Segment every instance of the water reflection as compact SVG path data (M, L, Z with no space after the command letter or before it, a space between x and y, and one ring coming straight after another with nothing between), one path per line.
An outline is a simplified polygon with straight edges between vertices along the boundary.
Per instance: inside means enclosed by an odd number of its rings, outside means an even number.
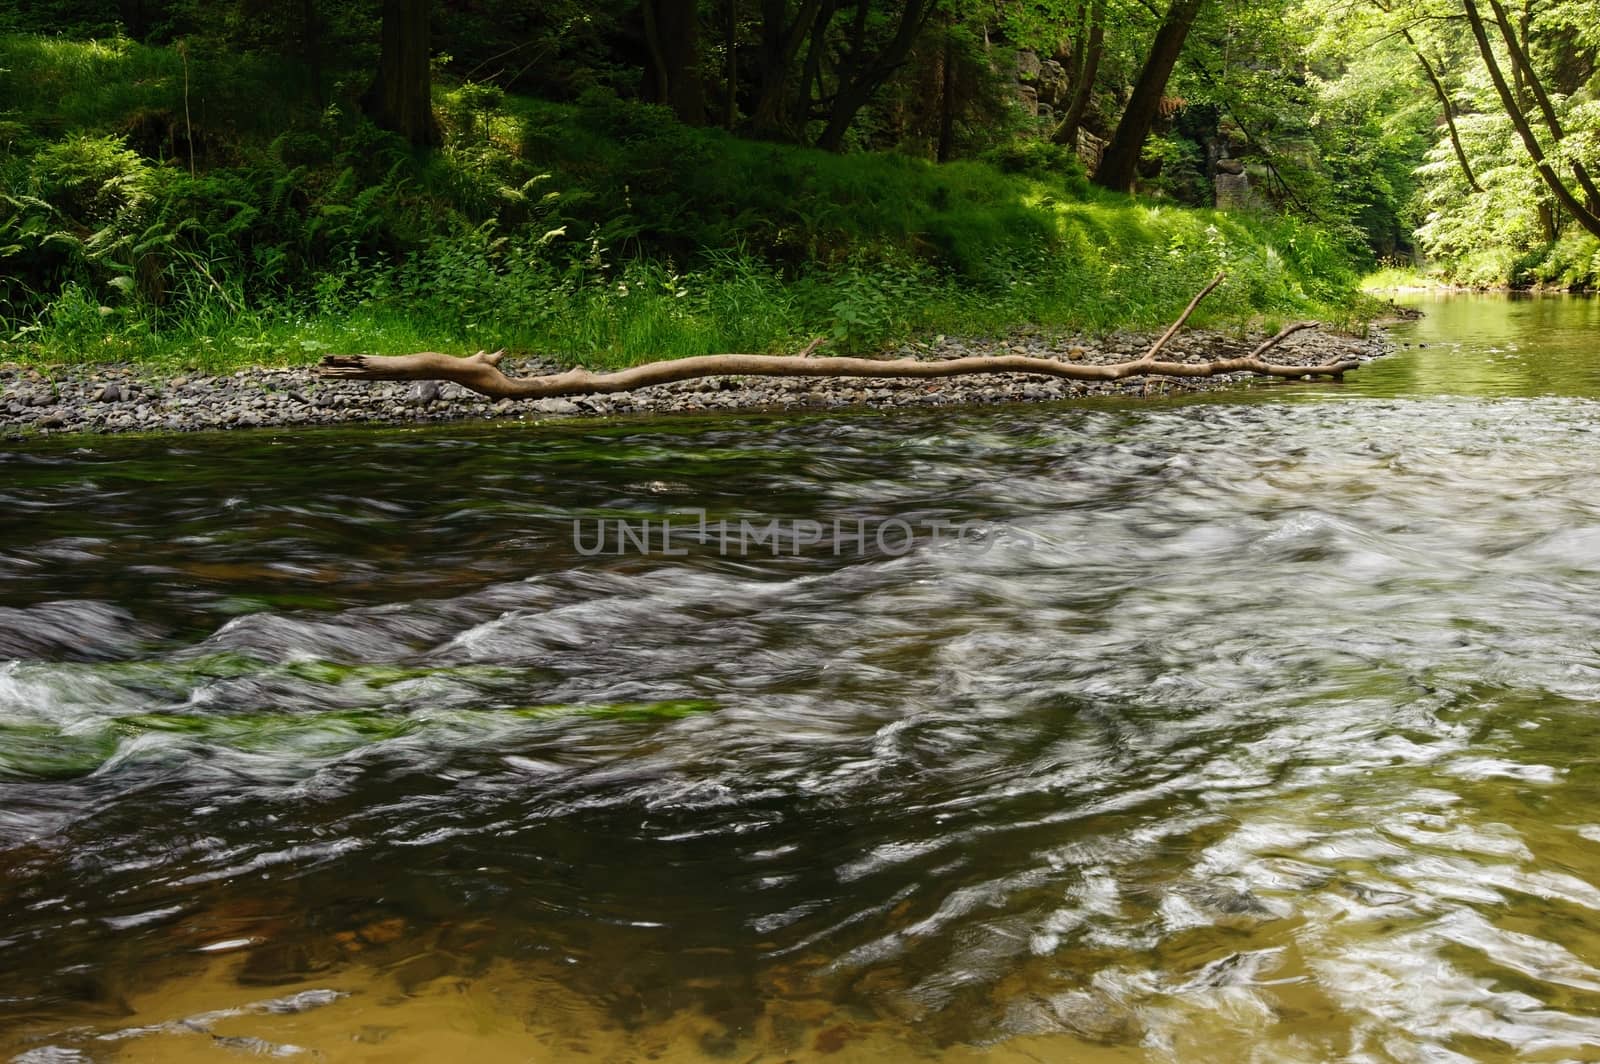
M1423 311L1424 318L1392 327L1392 332L1404 357L1374 363L1348 378L1356 393L1381 396L1592 396L1600 394L1600 297L1550 294L1406 293L1396 301Z
M25 1060L163 1060L315 1051L340 1060L590 1058L610 1060L1375 1060L1588 1059L1600 1051L1600 737L1595 545L1600 544L1600 404L1589 398L1391 399L1300 389L1296 401L1045 408L886 418L829 418L98 442L4 456L0 573L0 1051ZM580 556L570 544L572 518L658 517L699 506L720 517L984 520L1027 532L979 550L925 540L910 555Z

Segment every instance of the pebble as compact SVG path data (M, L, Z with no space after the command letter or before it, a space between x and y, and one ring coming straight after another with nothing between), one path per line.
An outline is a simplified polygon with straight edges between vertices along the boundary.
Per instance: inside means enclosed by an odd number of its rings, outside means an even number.
M724 377L681 382L625 393L526 400L490 399L444 382L361 382L318 378L313 367L243 369L218 378L192 373L156 381L147 367L112 363L85 369L57 368L48 383L36 369L0 366L0 435L33 432L185 431L264 426L308 426L366 422L415 424L464 419L549 418L750 409L779 410L867 406L879 408L1050 401L1096 396L1161 396L1230 386L1248 375L1208 378L1137 378L1119 382L1073 381L1022 374L1002 374L932 379L857 379ZM1143 352L1151 337L1117 333L1103 338L1029 336L984 340L939 337L884 352L884 357L935 359L999 353L1028 355L1091 364L1119 361ZM1309 331L1295 335L1272 354L1275 361L1301 365L1376 357L1390 350L1383 338L1359 339ZM1190 332L1172 342L1161 357L1176 361L1198 361L1246 354L1258 339L1211 332ZM544 360L508 358L501 366L510 376L533 376L566 368Z
M420 381L413 385L406 400L409 405L418 406L427 406L439 398L441 387L441 383L437 381Z

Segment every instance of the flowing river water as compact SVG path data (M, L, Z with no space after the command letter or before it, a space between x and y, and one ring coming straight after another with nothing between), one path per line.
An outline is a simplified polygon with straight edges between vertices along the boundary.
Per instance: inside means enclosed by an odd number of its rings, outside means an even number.
M350 1061L1559 1061L1600 1059L1600 301L1455 296L1393 331L1402 351L1335 384L1270 386L1176 402L1086 403L981 410L44 441L0 453L0 1060L220 1061L258 1054ZM713 529L780 522L779 546L699 534L698 510ZM646 553L614 533L671 518L679 532Z

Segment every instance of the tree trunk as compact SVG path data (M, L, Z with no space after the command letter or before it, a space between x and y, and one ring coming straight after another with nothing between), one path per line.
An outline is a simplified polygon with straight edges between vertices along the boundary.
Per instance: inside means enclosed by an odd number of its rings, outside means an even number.
M940 58L940 103L938 136L936 148L936 161L940 163L949 162L953 156L954 148L955 102L954 98L956 85L955 70L955 53L951 22L947 17L944 28L944 37Z
M1117 191L1131 191L1138 163L1169 79L1204 0L1172 0L1136 82L1133 93L1113 134L1094 177L1095 184Z
M1423 68L1441 104L1448 130L1448 134L1461 169L1471 190L1475 193L1483 191L1476 179L1462 145L1455 120L1455 108L1441 78L1407 29L1402 29L1402 36L1412 48L1416 57Z
M1085 63L1085 48L1090 20L1089 3L1085 0L1079 0L1076 7L1076 31L1070 39L1069 44L1071 51L1071 66L1070 75L1072 84L1076 85L1082 76Z
M432 112L429 34L430 0L383 0L380 61L377 75L362 101L364 110L378 125L399 134L414 146L434 146L440 142L439 129Z
M121 8L128 30L128 35L135 40L142 41L149 29L144 0L123 0Z
M855 117L871 98L871 90L859 82L839 86L824 129L817 139L816 146L827 151L838 152L843 150L845 136Z
M935 0L905 0L895 35L879 55L869 60L865 55L864 21L859 19L855 40L847 67L843 70L826 126L817 141L817 147L832 151L841 151L845 135L856 116L877 90L908 57L935 6ZM864 9L867 0L861 0Z
M797 140L798 131L791 128L788 95L795 61L817 18L822 0L800 0L793 23L786 23L787 5L785 0L762 0L762 71L758 95L751 115L750 126L755 135L782 140Z
M1491 8L1507 44L1509 55L1520 86L1525 85L1531 92L1554 141L1558 143L1564 138L1564 132L1541 79L1533 67L1528 52L1519 41L1500 0L1490 0ZM1600 213L1600 192L1581 161L1574 159L1571 163L1571 168L1587 198L1590 211ZM1526 13L1523 26L1526 34Z
M1076 76L1066 112L1052 134L1053 142L1076 150L1078 131L1086 114L1103 51L1105 20L1105 0L1091 0L1087 40L1080 39L1081 61L1075 64Z
M323 87L321 44L322 29L317 0L302 0L302 51L307 67L311 98L314 106L320 111L326 103Z
M666 105L671 95L668 64L665 56L659 28L655 0L643 0L640 6L646 46L649 57L644 74L646 84L641 93L647 102Z
M670 107L679 120L690 125L702 125L705 120L705 94L700 72L698 0L642 0L641 5L650 60L651 101Z
M822 96L822 65L828 29L838 9L837 0L822 0L808 38L800 81L793 95L790 106L789 127L797 132L805 130L812 116L813 88L818 97Z
M1509 118L1541 176L1560 204L1566 208L1586 231L1600 238L1600 216L1586 208L1568 188L1547 159L1497 61L1475 0L1462 0L1463 9L1487 70Z
M726 13L727 20L724 33L724 72L726 96L724 103L724 128L731 130L736 126L738 114L738 63L737 59L738 33L738 0L727 0Z

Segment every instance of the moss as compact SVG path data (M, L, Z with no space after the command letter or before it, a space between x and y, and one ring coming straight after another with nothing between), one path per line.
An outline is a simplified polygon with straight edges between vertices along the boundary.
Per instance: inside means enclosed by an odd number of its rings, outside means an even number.
M566 719L592 719L643 725L667 722L718 710L716 702L699 699L676 699L654 702L548 704L522 707L399 712L376 709L300 712L266 710L237 713L141 713L63 726L36 723L0 722L0 779L62 779L88 775L124 751L133 756L185 756L191 750L226 750L304 762L337 757L366 746L433 733L454 735L455 741L499 733L506 728ZM148 743L151 736L166 737L171 741ZM362 667L347 676L372 668Z

